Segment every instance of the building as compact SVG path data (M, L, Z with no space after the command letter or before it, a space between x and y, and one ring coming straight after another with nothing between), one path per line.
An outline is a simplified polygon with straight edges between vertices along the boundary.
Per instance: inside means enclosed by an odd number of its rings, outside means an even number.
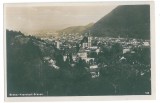
M127 53L131 51L130 48L124 48L123 50L123 54Z
M82 48L90 48L92 45L92 37L90 36L86 37L86 35L81 42L82 44Z
M99 77L100 73L99 72L98 66L96 65L91 65L89 69L90 74L91 72L91 77L94 78L95 78Z
M56 48L59 49L60 49L60 42L58 41L56 41Z
M84 37L82 41L82 48L87 48L88 46L88 38L86 37Z
M143 46L150 46L149 42L143 42Z
M66 54L64 57L63 55L63 59L65 62L67 58Z
M91 46L92 37L89 36L88 39L88 48L92 47Z
M84 48L80 48L80 49L77 55L83 59L86 59L87 57L87 53Z

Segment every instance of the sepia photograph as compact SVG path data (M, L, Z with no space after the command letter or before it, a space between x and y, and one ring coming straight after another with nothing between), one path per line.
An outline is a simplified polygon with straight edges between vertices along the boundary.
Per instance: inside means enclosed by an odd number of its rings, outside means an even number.
M142 96L146 97L154 95L155 89L154 82L155 70L153 61L154 41L152 26L153 22L152 11L152 2L143 2L137 3L129 2L125 3L99 2L98 3L91 2L87 3L27 3L22 4L18 3L4 4L4 31L6 52L5 80L6 98L27 97L75 97L88 96L92 98L99 96L111 97L126 96Z

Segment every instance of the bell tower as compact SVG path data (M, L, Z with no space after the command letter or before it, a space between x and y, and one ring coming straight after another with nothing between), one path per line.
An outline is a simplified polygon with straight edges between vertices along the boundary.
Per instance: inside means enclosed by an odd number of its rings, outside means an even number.
M92 37L90 35L90 30L89 30L88 43L88 48L92 47L91 46Z

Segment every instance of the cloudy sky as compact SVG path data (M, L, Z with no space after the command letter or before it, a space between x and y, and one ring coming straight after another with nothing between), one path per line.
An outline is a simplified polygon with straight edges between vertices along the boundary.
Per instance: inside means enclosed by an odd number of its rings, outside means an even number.
M43 6L21 5L16 6L14 5L10 5L5 7L5 20L6 28L8 29L15 30L19 30L25 33L31 33L45 31L56 31L71 26L86 25L97 21L101 18L107 14L117 6L118 5L106 5L102 4L98 5L92 4L89 4L85 5L56 5L50 6L52 5L46 6L48 5Z

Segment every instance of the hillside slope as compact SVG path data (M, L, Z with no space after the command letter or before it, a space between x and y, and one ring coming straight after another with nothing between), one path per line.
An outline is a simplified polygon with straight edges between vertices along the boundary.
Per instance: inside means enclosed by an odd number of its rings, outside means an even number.
M150 6L148 5L122 5L124 6L119 6L117 7L108 14L102 18L91 27L91 33L95 36L103 36L116 37L120 36L121 37L140 38L145 39L149 39L150 37Z
M83 26L73 26L66 28L62 30L56 31L61 34L63 33L63 32L67 34L76 33L83 33L85 31L90 29L93 25L93 23L90 23L90 24Z

